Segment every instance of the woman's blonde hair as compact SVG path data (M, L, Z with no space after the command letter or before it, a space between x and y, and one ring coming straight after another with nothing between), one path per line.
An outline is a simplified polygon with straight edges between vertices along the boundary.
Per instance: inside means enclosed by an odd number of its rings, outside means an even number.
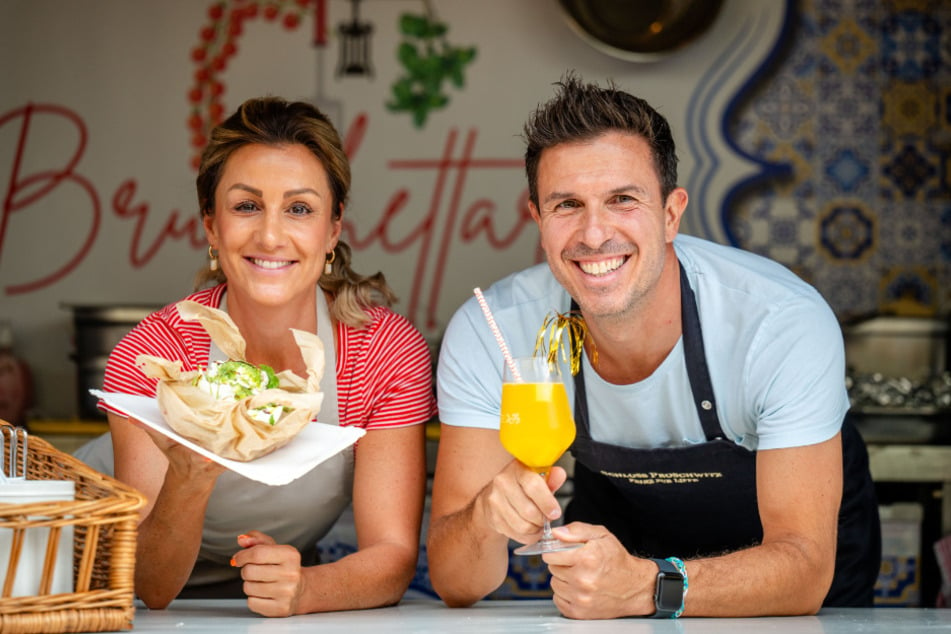
M291 102L275 97L248 99L228 118L212 130L209 142L201 156L196 185L201 219L215 214L215 192L225 165L235 151L247 145L258 144L273 146L303 145L316 157L326 170L332 194L333 220L340 220L348 199L351 180L350 166L337 132L327 117L312 105L304 102ZM397 299L381 272L368 276L357 274L351 267L351 248L341 239L328 259L332 259L332 272L322 274L317 284L335 297L330 312L335 319L357 329L370 321L366 311L373 306L392 305ZM195 286L196 290L209 284L226 282L223 271L204 268L196 275Z

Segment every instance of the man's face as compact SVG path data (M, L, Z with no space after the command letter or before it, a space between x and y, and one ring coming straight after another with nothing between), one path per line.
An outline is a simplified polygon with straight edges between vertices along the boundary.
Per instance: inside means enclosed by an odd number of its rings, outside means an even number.
M678 188L663 200L659 181L647 142L639 136L617 132L608 132L592 140L562 144L543 151L538 168L538 207L529 205L541 231L541 242L553 274L579 304L587 319L621 318L632 311L650 294L661 274L668 245L675 237L687 200L686 191Z

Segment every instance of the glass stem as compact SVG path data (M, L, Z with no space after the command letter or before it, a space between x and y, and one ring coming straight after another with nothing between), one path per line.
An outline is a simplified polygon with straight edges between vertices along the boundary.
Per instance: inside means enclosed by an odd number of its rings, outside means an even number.
M547 518L544 523L543 532L540 542L547 543L555 540L552 535L551 524ZM542 477L547 481L547 471L539 472Z
M543 533L540 542L549 542L553 541L553 538L550 521L546 520L544 524Z

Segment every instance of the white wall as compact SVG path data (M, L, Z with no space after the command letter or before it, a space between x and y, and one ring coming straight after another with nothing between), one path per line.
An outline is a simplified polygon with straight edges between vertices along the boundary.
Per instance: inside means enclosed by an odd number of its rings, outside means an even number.
M483 219L502 237L518 227L518 207L525 193L520 129L529 111L552 95L552 84L569 68L589 79L609 78L649 101L671 120L681 153L681 182L692 187L687 231L723 241L719 208L728 190L760 169L731 150L720 129L727 106L776 44L785 14L785 3L728 0L711 31L687 47L651 63L625 61L596 50L573 32L555 0L432 0L438 16L449 25L448 39L453 45L478 47L477 59L465 69L465 89L447 88L451 103L417 130L406 115L386 111L391 84L402 71L395 57L400 13L423 13L421 0L364 0L361 15L375 26L372 41L373 78L336 78L337 35L322 50L313 46L311 10L295 30L260 17L246 21L235 52L220 76L226 115L245 98L266 94L336 103L344 135L361 119L368 126L352 157L354 176L347 240L356 245L355 268L367 273L382 269L402 299L396 309L411 318L428 338L436 339L453 311L472 291L536 260L536 232L525 224L510 245L494 247L484 231L466 236L465 220ZM0 317L13 321L17 353L29 362L35 374L38 417L71 417L76 411L71 315L63 303L166 304L190 291L193 273L205 262L204 246L183 237L161 237L170 218L180 225L196 216L188 99L197 67L191 56L214 3L196 0L86 0L5 0L0 6L0 231ZM386 223L385 237L402 248L386 248L375 229L401 191L407 195L402 211ZM331 28L349 17L349 2L329 0L326 11ZM143 224L117 213L117 207L147 209ZM115 196L134 184L131 199L117 206ZM472 164L459 168L467 143ZM440 159L450 159L448 168L436 170ZM410 238L429 219L429 230ZM298 5L286 1L282 16Z

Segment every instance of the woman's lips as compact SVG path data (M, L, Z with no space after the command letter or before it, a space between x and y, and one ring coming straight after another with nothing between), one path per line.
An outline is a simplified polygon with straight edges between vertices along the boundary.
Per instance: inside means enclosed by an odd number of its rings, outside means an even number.
M266 269L274 270L287 267L293 264L293 261L283 260L269 260L254 258L248 258L248 260L257 266Z

